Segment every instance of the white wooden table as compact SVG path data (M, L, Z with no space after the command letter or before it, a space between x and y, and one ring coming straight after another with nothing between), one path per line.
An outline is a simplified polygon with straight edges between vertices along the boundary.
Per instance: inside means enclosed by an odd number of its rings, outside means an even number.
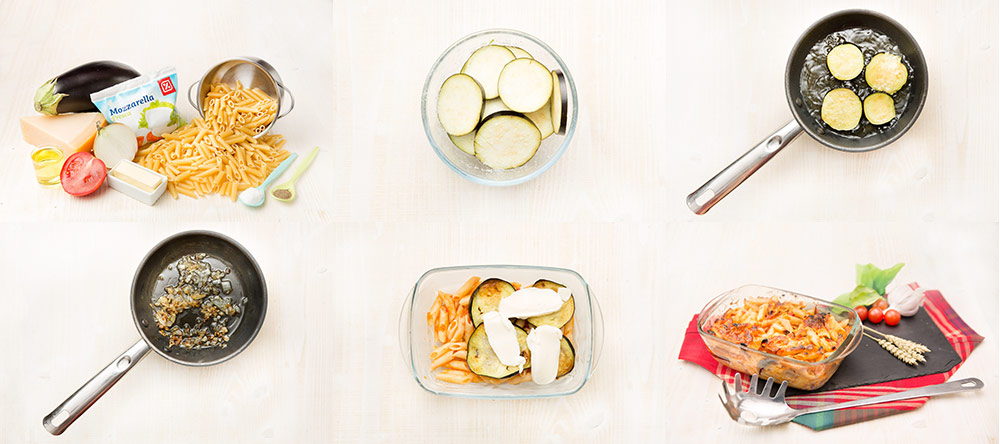
M788 118L781 81L787 54L801 30L826 13L851 6L789 2L436 2L433 6L398 2L244 2L224 4L182 1L142 7L128 1L44 8L33 2L0 2L0 160L8 166L0 177L0 275L7 284L0 334L0 443L217 442L644 442L841 440L996 442L998 422L998 254L997 5L987 0L946 6L930 2L864 2L865 6L893 16L913 33L927 54L931 83L927 106L912 131L891 147L861 155L835 152L803 136L708 214L697 218L683 205L685 196ZM968 323L987 339L954 377L979 377L988 384L982 392L934 399L918 411L818 433L794 424L763 430L732 423L717 403L718 380L699 367L676 359L687 322L712 296L743 284L759 282L829 299L852 288L855 262L908 263L899 277L940 290ZM299 201L249 210L219 198L163 200L148 208L109 189L84 200L36 185L18 124L37 85L69 67L96 59L120 60L146 72L172 63L178 69L182 91L217 60L251 54L272 62L296 96L296 109L275 127L301 155L317 144L324 150L298 185ZM404 296L422 272L435 266L518 262L575 269L589 282L603 307L607 341L592 378L579 393L565 398L514 402L460 400L429 395L417 386L398 352L397 320ZM428 70L441 51L463 35L492 26L514 28L537 36L554 48L573 70L582 103L578 130L568 151L550 171L528 184L500 189L477 186L453 174L431 151L419 122L419 93ZM127 303L132 274L146 251L164 237L185 229L215 229L243 243L262 265L271 295L267 321L253 345L234 360L209 368L183 368L151 354L59 439L42 429L41 418L137 338ZM139 17L162 25L138 42L123 38L119 20Z

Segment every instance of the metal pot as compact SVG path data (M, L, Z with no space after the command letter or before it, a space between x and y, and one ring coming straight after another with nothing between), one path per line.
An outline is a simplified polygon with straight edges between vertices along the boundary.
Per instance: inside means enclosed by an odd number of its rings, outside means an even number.
M283 84L279 75L272 65L262 59L251 57L239 57L221 62L210 69L203 75L200 81L189 86L188 97L190 104L197 109L200 115L204 118L203 105L213 83L221 83L235 87L237 80L246 88L259 88L267 95L278 100L278 114L268 125L265 130L253 137L258 138L269 132L277 120L287 115L294 107L294 98L292 94ZM281 113L286 94L289 105L287 110ZM196 100L190 95L197 85L198 95Z

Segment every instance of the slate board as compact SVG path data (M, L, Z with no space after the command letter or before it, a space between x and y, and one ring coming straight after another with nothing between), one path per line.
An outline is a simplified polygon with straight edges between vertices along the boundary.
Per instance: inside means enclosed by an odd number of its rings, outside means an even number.
M900 361L870 338L864 337L856 350L843 361L840 367L827 383L819 389L810 392L789 388L787 392L788 396L829 391L947 372L962 361L938 327L922 307L913 317L904 317L897 326L889 326L884 323L875 324L865 321L864 325L884 333L894 335L920 343L930 348L932 352L924 354L926 361L914 367Z

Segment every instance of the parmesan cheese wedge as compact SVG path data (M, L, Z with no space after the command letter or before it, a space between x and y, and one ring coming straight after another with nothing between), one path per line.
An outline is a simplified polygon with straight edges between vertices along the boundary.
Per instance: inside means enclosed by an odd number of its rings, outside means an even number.
M105 120L101 113L76 113L54 116L38 115L22 117L20 123L23 139L28 143L36 147L47 146L54 146L63 151L65 158L77 152L92 150L95 137L98 129L105 124Z

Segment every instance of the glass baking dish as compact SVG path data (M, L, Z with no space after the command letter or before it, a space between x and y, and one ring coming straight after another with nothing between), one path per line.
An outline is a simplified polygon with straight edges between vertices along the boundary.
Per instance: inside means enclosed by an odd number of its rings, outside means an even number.
M814 390L823 386L837 370L843 360L857 348L863 336L861 320L853 309L800 294L765 286L755 285L747 285L725 293L715 298L706 305L699 315L697 327L700 335L714 358L720 363L745 374L757 374L764 378L771 377L779 381L788 381L790 387L805 390ZM831 313L836 321L849 320L849 328L847 336L832 354L825 359L815 362L810 362L779 356L725 340L706 330L730 308L740 305L743 300L751 298L770 298L776 295L781 302L803 302L810 308L814 306L819 310Z
M500 399L525 399L564 396L578 392L590 377L601 353L603 345L603 319L600 308L587 283L577 272L568 269L533 266L511 265L475 265L437 268L425 272L418 280L408 295L403 305L399 321L399 334L400 348L404 359L411 369L413 376L422 388L433 394L467 398ZM539 279L547 279L564 285L571 290L575 301L574 328L571 340L575 350L576 360L574 369L551 384L539 385L529 381L515 385L479 383L457 384L441 381L435 378L431 368L430 354L434 347L431 328L427 323L427 311L431 308L438 291L454 292L471 276L478 276L483 279L497 278L529 285Z

